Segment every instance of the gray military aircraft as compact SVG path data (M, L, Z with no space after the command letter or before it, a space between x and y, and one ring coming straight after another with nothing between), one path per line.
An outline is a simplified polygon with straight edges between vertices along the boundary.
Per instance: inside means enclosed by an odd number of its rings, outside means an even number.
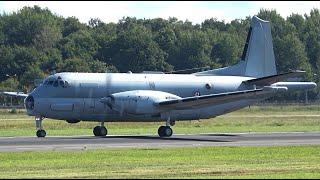
M127 73L75 73L69 72L57 73L46 78L41 85L36 88L29 94L19 94L4 92L4 94L25 97L25 106L28 115L35 117L37 132L37 137L45 137L46 133L42 126L42 119L47 118L65 120L69 123L76 123L82 121L96 121L101 124L93 129L94 136L107 136L107 130L104 123L113 121L122 122L164 122L166 126L159 126L158 133L160 137L170 137L174 131L169 127L174 125L176 121L210 118L243 108L254 103L268 98L281 91L305 89L311 89L316 87L315 82L279 82L287 79L303 75L305 71L294 71L277 75L271 34L270 23L253 16L242 56L237 64L228 67L198 72L190 74L167 74L159 72Z

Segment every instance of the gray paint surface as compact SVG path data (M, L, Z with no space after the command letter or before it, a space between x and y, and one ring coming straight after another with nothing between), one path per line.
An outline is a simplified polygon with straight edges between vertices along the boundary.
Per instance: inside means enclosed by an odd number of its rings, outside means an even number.
M295 133L241 133L209 134L187 135L174 135L169 138L161 138L157 136L151 135L127 136L110 136L104 137L82 136L58 136L60 137L50 136L45 138L25 137L0 137L0 152L27 151L46 151L57 150L61 151L70 150L108 149L113 148L156 148L179 147L190 147L213 146L267 146L310 145L320 145L320 133L304 133L299 132Z

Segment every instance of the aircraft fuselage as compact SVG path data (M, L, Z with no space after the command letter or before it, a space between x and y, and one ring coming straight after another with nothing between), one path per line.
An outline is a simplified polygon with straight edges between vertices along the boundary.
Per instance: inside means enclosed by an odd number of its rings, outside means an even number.
M182 97L188 97L244 90L252 88L244 85L242 82L253 78L248 77L226 76L198 76L191 74L152 74L118 73L60 73L50 76L38 87L30 94L34 99L34 106L33 110L27 108L29 115L36 116L41 116L56 119L75 121L81 120L94 121L160 121L166 118L169 114L171 119L180 120L187 120L213 117L229 111L241 108L259 100L262 98L241 100L237 102L223 104L219 105L187 110L174 110L165 113L168 115L158 114L132 114L120 113L110 108L100 101L102 98L114 93L136 90L151 90L155 92L160 91L170 93Z

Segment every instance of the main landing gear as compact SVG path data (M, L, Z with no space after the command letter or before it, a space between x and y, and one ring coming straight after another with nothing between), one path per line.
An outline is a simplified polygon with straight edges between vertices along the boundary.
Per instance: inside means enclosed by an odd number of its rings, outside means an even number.
M37 131L36 133L37 137L44 137L46 136L46 132L42 127L42 121L44 118L40 116L37 116L36 115L35 120Z
M166 126L160 126L158 130L158 135L161 137L168 137L172 136L173 132L173 131L170 126L170 125L173 126L175 125L175 121L171 121L170 118L171 117L169 117L166 122Z
M93 134L96 136L100 136L101 137L106 136L108 132L106 127L104 125L104 121L103 123L102 121L100 126L96 126L93 130Z

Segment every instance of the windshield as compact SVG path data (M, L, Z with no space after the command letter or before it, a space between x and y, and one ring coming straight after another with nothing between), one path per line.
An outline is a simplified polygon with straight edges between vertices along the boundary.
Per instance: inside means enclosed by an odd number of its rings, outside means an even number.
M69 84L66 80L64 80L59 76L57 77L53 76L49 76L46 80L45 78L43 85L46 86L60 87L67 88Z

